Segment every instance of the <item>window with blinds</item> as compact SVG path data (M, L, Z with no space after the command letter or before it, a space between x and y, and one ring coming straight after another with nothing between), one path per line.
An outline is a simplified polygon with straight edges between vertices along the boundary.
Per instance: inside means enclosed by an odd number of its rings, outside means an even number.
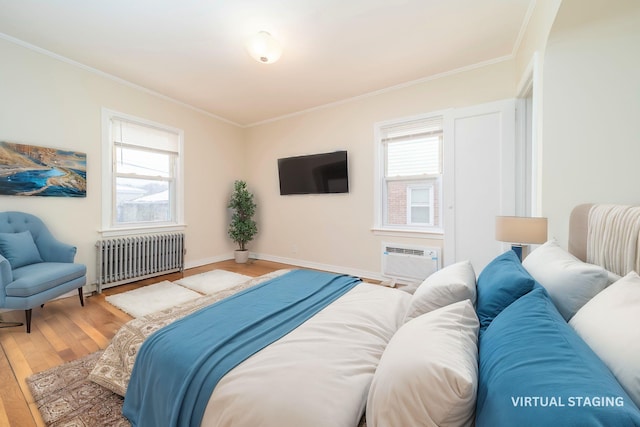
M179 171L182 132L128 117L123 117L113 114L108 118L110 139L111 179L111 215L110 226L116 227L127 226L127 227L174 224L179 221L178 214L181 210L177 201L182 199L178 193L180 176Z
M380 126L378 131L383 173L381 175L381 216L383 228L401 228L427 230L440 227L440 215L441 197L443 122L442 117L438 116L397 122Z

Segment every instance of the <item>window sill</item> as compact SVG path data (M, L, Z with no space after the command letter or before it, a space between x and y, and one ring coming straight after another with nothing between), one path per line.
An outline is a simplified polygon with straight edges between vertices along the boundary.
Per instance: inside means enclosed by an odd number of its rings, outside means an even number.
M186 224L172 224L168 225L161 225L139 226L124 227L99 230L103 238L110 237L128 236L132 235L156 233L177 232L184 231L186 228Z
M374 235L387 236L404 237L408 237L425 239L444 240L444 232L438 229L430 230L416 230L402 229L380 228L372 228L371 230Z

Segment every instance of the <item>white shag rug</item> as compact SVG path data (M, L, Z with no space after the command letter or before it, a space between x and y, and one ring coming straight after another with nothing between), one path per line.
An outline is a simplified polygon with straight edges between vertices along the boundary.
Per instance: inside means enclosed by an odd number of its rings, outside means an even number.
M244 282L252 278L244 275L223 270L214 270L180 279L174 282L175 283L204 294L212 294Z
M169 281L164 281L159 283L143 287L122 293L113 295L106 297L106 301L134 317L141 317L154 312L159 311L196 298L202 297L202 295L189 289L183 287Z

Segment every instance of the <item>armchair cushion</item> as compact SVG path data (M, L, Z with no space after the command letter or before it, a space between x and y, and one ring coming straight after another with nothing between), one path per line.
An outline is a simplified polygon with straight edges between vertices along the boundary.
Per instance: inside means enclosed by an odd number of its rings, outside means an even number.
M21 267L13 271L13 275L14 281L6 286L6 295L10 297L28 297L42 292L78 278L83 277L86 273L86 265L75 263L56 263L42 262Z
M16 233L0 233L0 252L10 263L12 269L16 269L26 265L43 262L42 258L34 241L30 230Z

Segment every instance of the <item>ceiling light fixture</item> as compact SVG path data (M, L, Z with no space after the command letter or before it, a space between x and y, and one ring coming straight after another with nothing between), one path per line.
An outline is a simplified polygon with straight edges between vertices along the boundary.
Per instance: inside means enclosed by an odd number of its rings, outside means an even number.
M261 31L249 39L246 45L248 53L257 61L263 63L274 63L279 59L282 53L282 48L279 42L269 33L265 31Z

